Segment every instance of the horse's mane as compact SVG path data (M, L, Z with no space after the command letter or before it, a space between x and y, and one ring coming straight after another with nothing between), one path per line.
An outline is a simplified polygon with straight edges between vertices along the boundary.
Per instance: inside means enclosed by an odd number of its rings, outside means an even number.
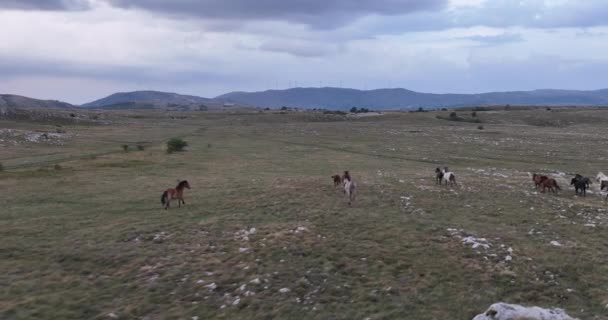
M188 185L188 181L186 180L182 180L184 181L180 181L176 187L176 189L181 188L183 188L187 183Z

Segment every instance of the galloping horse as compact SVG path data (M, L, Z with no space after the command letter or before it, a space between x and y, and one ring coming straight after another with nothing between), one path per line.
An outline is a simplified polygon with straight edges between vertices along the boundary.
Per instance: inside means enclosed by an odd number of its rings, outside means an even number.
M572 178L570 185L574 185L575 189L575 194L577 195L581 194L584 198L586 195L586 190L588 187L588 179L584 180L582 176L579 179L578 174L576 178Z
M342 183L342 179L340 175L334 175L330 177L333 179L334 185L335 187L341 185Z
M535 184L535 187L538 189L545 180L549 179L548 177L543 175L539 175L535 173L532 176L532 178Z
M540 183L540 187L542 187L542 191L540 192L544 193L546 188L548 188L550 192L557 193L558 189L559 190L561 191L561 189L558 185L555 179L551 178L547 178Z
M344 194L348 195L349 201L348 203L350 206L355 199L355 195L357 187L356 183L353 181L350 175L349 171L344 171L344 176L343 174L342 179L344 186Z
M181 207L182 202L185 206L185 202L183 198L183 194L184 188L190 189L190 186L187 180L184 180L179 182L175 189L170 188L163 192L161 196L161 202L164 206L165 211L169 208L171 200L176 199L178 200L178 207Z

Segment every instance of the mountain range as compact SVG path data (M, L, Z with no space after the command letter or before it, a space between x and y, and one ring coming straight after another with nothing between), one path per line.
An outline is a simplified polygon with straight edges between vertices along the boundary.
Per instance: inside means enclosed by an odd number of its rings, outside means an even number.
M255 92L232 92L212 98L205 98L197 96L155 91L140 91L115 93L107 97L84 104L79 107L111 109L161 109L184 110L204 110L235 106L265 107L278 108L285 106L309 109L318 108L322 109L345 110L355 107L362 107L379 110L408 110L420 108L426 108L511 105L538 106L608 106L608 89L590 91L556 90L551 89L528 91L496 92L476 94L444 94L422 93L400 88L388 89L364 90L327 87L323 88L294 88L282 90L271 90ZM0 107L65 108L76 107L68 103L52 100L40 100L14 95L0 95Z

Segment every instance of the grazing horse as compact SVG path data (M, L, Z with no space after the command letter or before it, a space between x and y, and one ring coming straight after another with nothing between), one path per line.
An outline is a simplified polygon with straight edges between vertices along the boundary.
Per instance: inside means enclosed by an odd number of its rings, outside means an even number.
M450 185L456 185L456 179L455 174L449 171L447 167L443 167L445 168L441 170L442 176L441 180L443 183L444 181L447 187L448 183Z
M542 187L542 188L541 192L544 193L546 188L548 188L550 192L557 193L558 190L562 191L561 190L561 189L558 185L555 179L551 178L547 178L541 182L540 187Z
M335 187L341 185L342 183L342 179L340 175L334 175L330 177L333 179L334 185Z
M532 178L535 184L535 187L538 189L545 180L549 179L548 177L543 175L539 175L535 173L532 176Z
M436 174L436 184L437 184L441 185L443 176L443 173L441 169L440 168L436 168L435 172Z
M178 207L181 207L182 202L185 206L185 202L183 198L183 194L184 188L190 189L190 186L187 180L182 180L184 181L179 182L177 186L173 190L172 188L165 190L161 196L161 202L164 206L165 211L169 208L171 200L176 199L178 200Z
M576 177L574 178L572 178L570 185L574 185L575 189L575 194L577 195L581 194L584 198L586 195L586 190L588 186L588 181L586 181L581 178L580 179ZM580 193L579 191L580 189Z

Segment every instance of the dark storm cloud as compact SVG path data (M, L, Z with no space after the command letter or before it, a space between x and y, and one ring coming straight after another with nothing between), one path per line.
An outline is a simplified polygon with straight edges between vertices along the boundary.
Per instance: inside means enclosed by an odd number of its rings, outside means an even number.
M30 10L78 10L85 9L89 7L88 1L82 0L0 0L0 9L7 9Z
M256 1L248 0L176 0L172 1L160 0L108 0L112 5L124 8L138 8L164 14L189 16L210 19L245 20L274 20L305 24L315 28L332 28L347 24L362 16L369 15L400 15L420 11L433 11L443 9L447 4L448 0L363 0L359 1L345 0L260 0Z

